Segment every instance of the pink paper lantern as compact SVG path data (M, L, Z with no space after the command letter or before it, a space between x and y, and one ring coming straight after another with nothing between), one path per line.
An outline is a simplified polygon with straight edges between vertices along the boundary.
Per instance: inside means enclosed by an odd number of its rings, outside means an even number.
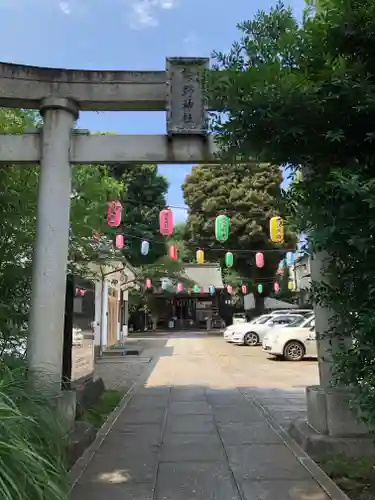
M86 290L84 289L80 289L80 294L82 298L86 293Z
M177 259L177 249L175 245L171 245L170 247L169 245L169 256L171 260L176 261Z
M241 290L244 295L247 293L247 289L246 285L243 284L241 287Z
M278 292L280 288L279 283L275 282L273 287L275 292Z
M183 287L182 283L178 283L177 286L177 292L180 293L183 291Z
M232 294L233 289L231 285L227 285L227 292L230 294Z
M256 265L258 268L262 268L264 265L264 257L263 253L259 252L257 252L255 257Z
M146 289L147 288L151 288L151 281L148 277L145 282Z
M164 236L169 236L172 234L173 230L173 214L171 210L169 209L164 209L160 212L159 219L160 233Z
M118 201L113 201L108 203L107 214L107 222L108 226L114 228L119 226L121 222L121 215L122 207L120 202Z
M199 288L199 293L202 294L204 294L204 288L202 287Z
M124 247L124 236L121 234L117 234L116 237L115 242L116 248L121 249Z

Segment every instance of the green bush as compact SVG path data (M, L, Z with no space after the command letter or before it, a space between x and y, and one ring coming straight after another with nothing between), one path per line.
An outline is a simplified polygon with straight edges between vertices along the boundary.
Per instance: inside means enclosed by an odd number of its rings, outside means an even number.
M68 496L67 479L66 454L64 447L64 434L63 427L57 416L53 401L47 395L29 388L23 367L12 369L2 367L0 375L0 499L5 500L67 500Z

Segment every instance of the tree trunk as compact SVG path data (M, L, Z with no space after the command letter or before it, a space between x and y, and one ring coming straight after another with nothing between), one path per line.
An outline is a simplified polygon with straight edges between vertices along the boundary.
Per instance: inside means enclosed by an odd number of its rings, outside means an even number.
M255 309L255 315L258 316L263 314L264 312L264 296L259 294L256 292L254 293Z
M73 330L73 307L75 291L74 288L74 279L71 275L67 276L66 285L65 313L64 330L63 358L62 363L62 390L70 390L72 368L72 352Z

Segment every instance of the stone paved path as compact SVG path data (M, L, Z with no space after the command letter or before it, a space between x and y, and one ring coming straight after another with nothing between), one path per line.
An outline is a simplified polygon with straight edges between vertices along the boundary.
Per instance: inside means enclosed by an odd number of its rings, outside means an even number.
M127 405L119 416L105 439L74 488L71 496L72 500L327 500L328 496L252 404L238 388L236 381L207 347L207 341L199 336L195 338L171 339L160 349L145 383L139 383Z

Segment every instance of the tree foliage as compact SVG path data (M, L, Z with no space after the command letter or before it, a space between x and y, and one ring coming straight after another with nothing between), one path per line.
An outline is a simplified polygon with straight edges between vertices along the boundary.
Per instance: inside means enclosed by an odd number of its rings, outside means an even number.
M166 196L168 188L168 180L159 174L156 165L145 164L147 165L116 165L109 167L111 174L123 184L123 190L121 197L123 207L121 227L119 229L125 236L126 247L123 253L133 266L140 266L154 262L165 254L165 238L159 233L159 212L166 207ZM143 239L150 241L150 248L147 256L142 256L140 252L140 246Z
M301 24L294 19L291 10L279 4L268 12L259 12L254 19L240 25L240 39L227 54L215 53L217 65L210 82L213 106L225 113L225 120L219 115L213 126L226 155L240 157L245 161L250 157L276 164L289 164L295 168L303 166L303 181L298 181L289 194L297 227L307 234L311 251L325 249L332 258L326 272L330 285L314 284L314 295L317 302L336 311L337 315L329 333L337 338L344 336L354 339L350 348L335 355L334 383L342 383L355 389L357 402L371 426L375 428L375 379L374 362L375 342L374 329L375 323L374 302L375 248L374 244L375 176L374 129L375 105L375 65L372 52L375 40L375 2L368 0L319 0L319 9L307 11Z
M205 249L205 258L209 261L218 261L224 267L224 253L229 249L234 250L234 269L241 278L255 290L255 282L264 283L264 293L268 294L272 289L271 284L279 262L283 254L281 247L269 242L269 220L272 216L283 213L283 205L280 188L281 174L280 168L269 163L236 163L211 167L204 165L194 167L191 173L186 179L183 188L185 202L190 209L187 222L189 244ZM226 214L230 220L230 233L229 238L223 245L215 240L215 219L220 214ZM256 250L265 250L265 265L262 269L255 266L255 254Z
M0 202L0 355L18 348L21 337L26 335L28 314L30 302L32 257L35 239L37 196L37 188L39 176L39 167L31 165L2 165L0 169L0 181L1 185ZM69 272L79 272L83 270L82 263L97 259L97 247L93 244L92 231L96 229L105 237L107 230L104 217L107 201L118 196L122 186L99 166L76 166L72 172L71 229L69 252ZM0 133L22 133L25 128L32 128L41 124L37 114L29 111L0 108Z

